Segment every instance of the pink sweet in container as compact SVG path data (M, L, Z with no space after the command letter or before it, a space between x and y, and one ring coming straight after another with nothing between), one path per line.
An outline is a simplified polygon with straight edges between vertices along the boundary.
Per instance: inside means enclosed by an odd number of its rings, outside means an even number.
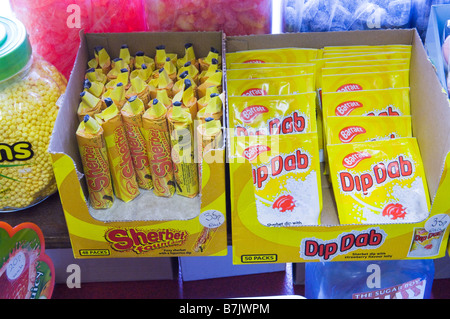
M146 20L143 0L15 0L10 0L11 7L16 16L25 26L29 34L33 50L53 65L68 78L72 69L75 58L79 45L79 32L82 28L87 32L121 32L146 31Z
M218 31L223 30L226 35L243 35L271 33L271 27L272 21L271 17L272 5L272 0L180 0L176 1L170 0L145 0L146 7L148 27L150 31Z

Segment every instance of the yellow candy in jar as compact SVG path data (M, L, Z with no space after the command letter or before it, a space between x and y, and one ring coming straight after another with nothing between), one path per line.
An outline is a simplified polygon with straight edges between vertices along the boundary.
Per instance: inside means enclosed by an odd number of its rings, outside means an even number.
M14 211L29 207L41 201L56 191L56 183L53 172L51 157L47 150L54 124L58 111L57 101L66 88L67 81L58 71L55 67L33 54L25 28L18 20L0 17L0 211Z

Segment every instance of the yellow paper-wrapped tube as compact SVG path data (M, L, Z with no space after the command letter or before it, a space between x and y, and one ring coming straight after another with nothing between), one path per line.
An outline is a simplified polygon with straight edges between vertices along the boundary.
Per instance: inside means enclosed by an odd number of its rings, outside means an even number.
M177 54L173 53L167 53L164 45L160 45L156 47L155 62L156 69L158 69L163 68L167 58L169 58L171 62L175 65L177 65Z
M104 135L107 149L108 158L116 197L126 202L128 202L137 197L140 193L136 179L136 175L133 164L124 126L122 121L122 117L119 110L115 104L112 104L99 114L96 115L96 118L101 125L104 131Z
M143 126L142 117L145 111L144 103L136 96L132 96L127 102L121 110L122 117L125 128L127 139L134 168L135 169L138 186L143 189L152 189L153 185L149 159L147 149L147 145L142 135L141 130Z
M113 88L107 90L102 96L104 99L109 98L114 102L119 109L125 104L127 100L126 97L126 93L125 88L122 82L118 82Z
M205 71L208 69L212 62L212 59L217 59L215 60L220 61L220 56L218 51L215 48L211 47L210 51L209 51L207 56L203 58L199 58L198 62L199 62L200 67L200 71ZM219 63L219 68L220 66L220 62Z
M218 86L211 86L206 89L205 97L204 95L202 98L198 99L197 105L198 111L199 111L205 107L207 106L212 94L217 94L218 96L220 92L219 91L217 87Z
M134 68L134 60L135 60L133 56L131 56L129 49L127 44L123 44L120 49L119 54L119 58L126 62L130 70L133 70Z
M181 103L183 107L188 109L191 114L191 119L196 119L197 115L198 108L197 105L197 99L194 92L194 87L193 89L192 83L189 79L185 79L184 82L184 90L177 93L173 98L173 104L174 106L176 102L181 102Z
M187 72L194 82L197 84L199 80L199 72L197 68L193 65L192 65L190 61L189 61L185 63L182 68L179 69L177 73L177 78L178 80L182 79L181 76L182 73Z
M150 94L151 99L157 98L156 97L157 91L160 90L166 90L169 97L172 97L172 89L174 84L173 82L168 75L166 70L162 67L159 71L159 75L157 78L150 80L149 84Z
M192 43L186 43L185 46L185 55L177 60L177 66L179 69L183 67L183 65L187 62L191 62L192 66L193 64L199 71L199 66Z
M205 123L197 126L196 136L197 158L198 164L199 186L201 191L202 179L202 163L204 159L207 163L212 162L211 158L205 155L208 151L220 148L223 141L223 135L221 126L221 122L219 120L215 120L211 117L207 117Z
M199 99L205 96L206 92L207 89L212 86L216 86L220 94L221 92L222 94L222 73L221 71L217 71L206 79L198 88L197 93Z
M124 87L125 90L129 90L128 89L131 85L131 83L129 79L130 77L130 73L128 69L126 68L122 68L117 75L117 77L113 80L108 81L105 85L106 89L108 90L112 89L117 86L118 83L122 83Z
M113 58L111 70L108 72L107 77L108 81L116 79L119 74L123 72L121 72L122 69L126 69L129 71L130 71L130 67L129 66L123 59L119 58L115 58L114 60Z
M96 81L94 82L90 82L87 78L84 82L84 90L87 91L93 95L98 98L102 98L101 97L105 91L105 89L104 84L101 83Z
M177 186L176 191L178 195L191 198L196 197L199 191L198 174L198 169L194 159L194 137L193 122L190 114L188 110L178 105L179 106L174 106L168 111L167 116L171 136L172 154L172 158L174 166L174 175Z
M137 51L135 55L134 64L134 69L141 69L144 64L148 69L152 71L155 70L155 61L151 57L144 55L146 54L142 51Z
M101 47L102 46L98 46L94 48L94 54L97 61L98 65L102 70L103 73L106 74L111 70L111 61L110 57L105 48Z
M142 63L141 68L133 70L130 74L130 80L134 78L139 77L147 83L152 79L152 70L145 65L147 64L143 64Z
M131 86L127 91L125 94L126 98L129 99L135 95L142 101L144 105L148 104L150 100L150 91L149 87L145 81L142 78L138 77L133 77L135 78L131 78L130 83L131 81Z
M199 76L199 83L204 83L208 78L219 70L220 71L218 68L218 60L216 59L212 59L211 65L209 66L207 70L203 71Z
M169 109L172 107L172 101L169 97L166 90L158 90L157 92L156 99L165 105L166 108Z
M167 111L166 107L163 104L153 100L152 104L145 112L143 116L143 124L142 133L147 143L147 148L150 164L154 189L153 188L154 195L165 197L172 197L175 191L175 184L173 172L173 165L171 157L171 150L169 130L166 117Z
M81 101L78 107L77 112L78 117L80 122L83 121L85 115L90 115L91 117L98 113L102 111L103 104L102 100L96 97L89 92L88 91L84 91L80 93Z
M204 108L200 109L197 113L197 119L202 123L204 123L206 118L211 117L215 120L219 120L220 121L222 119L223 113L222 101L218 93L213 93L212 95L211 93L208 103Z
M195 98L196 96L197 98L197 91L198 87L196 83L189 74L188 71L185 71L180 74L180 80L176 81L172 88L172 90L173 96L177 95L180 92L184 91L185 87L185 80L189 80L192 86Z
M103 130L96 120L88 115L86 115L81 123L80 123L76 133L77 140L89 194L89 204L95 209L106 209L112 207L114 200L114 196L105 143L103 135Z
M103 84L104 84L107 82L107 78L106 74L103 73L101 69L92 68L92 67L88 69L85 74L85 79L87 79L91 82L99 82Z

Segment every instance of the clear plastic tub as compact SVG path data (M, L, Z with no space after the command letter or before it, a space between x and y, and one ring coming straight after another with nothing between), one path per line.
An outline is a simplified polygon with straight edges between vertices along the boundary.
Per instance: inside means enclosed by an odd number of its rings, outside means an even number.
M147 20L150 31L223 31L228 36L239 35L262 34L271 33L272 19L272 0L181 0L177 1L167 0L144 0L146 4Z
M17 19L24 23L29 34L31 43L34 51L58 68L66 78L69 78L80 42L79 33L81 29L88 33L99 32L121 32L146 31L146 22L143 0L104 0L100 1L90 0L75 1L71 0L10 0L11 7Z
M354 1L344 0L284 0L282 7L282 28L283 32L308 32L331 31L363 30L397 28L408 28L412 26L413 8L414 2L419 0L358 0Z
M53 171L51 157L47 150L54 124L58 111L57 101L65 91L67 81L55 67L43 59L32 53L30 43L24 25L18 20L0 17L0 212L8 212L20 210L37 204L55 192L57 188Z

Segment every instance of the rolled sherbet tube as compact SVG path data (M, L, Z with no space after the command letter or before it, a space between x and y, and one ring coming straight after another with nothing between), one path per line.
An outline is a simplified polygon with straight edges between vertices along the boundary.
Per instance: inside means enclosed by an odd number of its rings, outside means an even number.
M170 135L166 118L167 110L165 106L157 100L154 99L149 107L145 112L143 116L143 124L142 133L147 143L147 148L150 164L154 189L152 190L156 196L167 197L172 197L175 192L175 184L173 172L173 165L171 155Z
M210 98L206 106L198 111L197 114L197 119L202 123L204 123L206 118L211 117L215 120L219 120L219 122L222 118L223 114L222 100L220 98L219 94L215 93L214 93L210 95Z
M206 89L205 96L201 97L203 98L198 99L197 105L198 111L199 111L205 107L207 106L212 94L219 94L219 92L217 86L211 86L207 88Z
M89 204L95 209L106 209L112 207L114 200L114 195L106 148L102 128L96 120L88 115L85 115L84 119L80 123L76 132L77 141L83 167L84 174L89 194Z
M212 162L207 156L205 160L205 155L209 150L216 149L220 148L223 142L223 136L221 124L220 120L215 120L211 117L208 117L203 124L197 126L196 135L197 133L196 140L198 168L199 182L199 188L201 191L202 179L202 164L204 159L207 163Z
M142 117L145 111L144 103L135 95L129 99L121 110L122 119L125 127L126 135L135 172L137 181L139 188L146 189L152 189L153 185L149 159L147 149L147 144L141 132L141 128L143 127Z
M84 91L80 93L81 101L79 104L77 111L77 114L80 122L83 121L85 115L90 115L91 117L98 113L102 111L102 107L103 103L102 100L93 95L89 92L88 91Z
M126 202L128 202L137 197L140 193L139 191L132 159L121 114L117 106L113 103L103 111L95 116L96 118L101 125L104 131L104 135L113 183L116 197Z
M194 137L193 122L190 114L188 110L180 105L171 107L167 114L171 139L172 153L172 159L174 166L174 175L177 186L176 191L178 195L191 198L196 197L199 191L198 180L198 170L197 165L194 159Z
M198 62L199 62L200 67L200 71L206 71L212 63L212 59L217 59L215 60L220 61L220 57L219 52L213 47L211 47L210 51L209 51L207 56L203 58L199 58ZM219 63L219 68L220 66L220 62Z
M87 91L93 95L98 98L101 98L102 94L105 92L105 88L103 84L97 81L91 82L87 79L85 79L84 84L84 90Z

